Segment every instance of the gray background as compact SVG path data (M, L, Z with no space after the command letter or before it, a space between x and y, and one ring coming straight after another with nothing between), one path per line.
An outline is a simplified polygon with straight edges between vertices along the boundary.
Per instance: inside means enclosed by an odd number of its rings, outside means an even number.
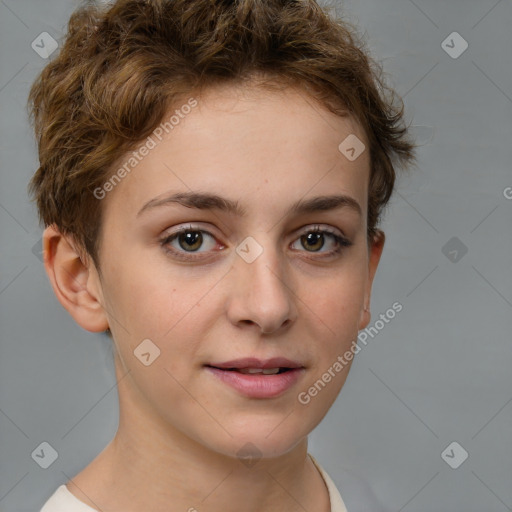
M420 144L418 169L402 177L383 221L387 242L374 284L371 325L397 300L404 307L357 355L342 393L322 424L310 435L310 449L336 482L350 512L369 509L362 506L357 493L373 493L382 510L412 512L502 512L512 509L512 376L511 368L512 296L512 198L512 89L512 2L508 0L353 0L337 5L336 10L361 27L375 56L382 61L393 85L404 98L408 117ZM76 326L54 296L39 258L41 231L34 206L28 202L26 186L37 165L35 145L25 112L26 95L34 77L46 62L30 45L44 30L58 40L77 1L0 0L0 30L1 181L0 194L0 311L1 333L0 384L0 511L37 511L55 489L87 465L112 438L117 427L118 404L110 341L104 336L91 334ZM58 459L47 469L40 468L30 454L45 440L58 451ZM470 45L457 59L449 56L441 43L456 30ZM453 465L464 448L470 456L455 470L440 455L453 440L461 446L449 454ZM448 40L454 51L461 46Z

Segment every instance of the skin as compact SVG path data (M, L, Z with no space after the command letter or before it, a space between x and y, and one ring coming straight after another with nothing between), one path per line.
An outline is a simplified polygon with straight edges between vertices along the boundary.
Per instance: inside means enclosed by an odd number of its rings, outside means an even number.
M101 511L210 511L331 511L324 481L307 454L307 437L329 410L346 380L349 364L305 406L296 399L326 372L368 324L371 287L384 244L383 233L367 244L367 194L370 166L368 149L351 162L338 150L339 143L353 133L369 147L365 134L353 118L336 116L319 105L305 92L289 88L272 92L246 85L211 89L201 96L196 107L101 201L104 213L100 246L101 273L70 239L51 226L44 233L45 266L57 297L80 326L94 333L110 328L116 348L115 362L120 404L119 427L113 440L84 470L67 483L68 489L83 502ZM282 395L269 399L247 398L211 375L202 365L249 356L263 359L280 356L298 361L307 368L298 382ZM150 199L188 191L216 193L237 202L247 211L246 217L170 204L136 214ZM299 215L287 212L297 200L332 194L347 194L360 204L362 215L347 207ZM190 223L203 234L203 242L190 249L182 237L167 245L186 257L192 253L198 258L189 263L166 251L159 240ZM317 225L343 235L353 244L328 257L337 244L329 235L308 241L300 238ZM160 350L160 356L147 367L133 354L136 347L148 337ZM244 261L234 249L250 235L264 250L251 264ZM258 448L262 458L250 468L236 454L248 441Z

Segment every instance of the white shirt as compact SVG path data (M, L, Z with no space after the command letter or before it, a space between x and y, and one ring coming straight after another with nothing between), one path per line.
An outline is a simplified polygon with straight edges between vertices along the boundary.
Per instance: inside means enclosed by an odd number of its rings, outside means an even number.
M44 505L40 512L97 512L97 510L87 505L74 496L68 489L64 483L59 487ZM331 512L348 512L339 492L331 478L314 458L310 455L311 458L323 478L329 493L331 508Z

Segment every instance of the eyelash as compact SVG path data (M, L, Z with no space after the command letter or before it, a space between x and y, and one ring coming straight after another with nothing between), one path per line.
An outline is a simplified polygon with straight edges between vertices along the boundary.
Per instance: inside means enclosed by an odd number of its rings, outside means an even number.
M163 248L165 252L182 260L187 261L193 261L199 259L204 259L204 253L197 253L199 256L195 256L196 252L187 253L186 251L179 251L169 248L169 244L176 239L182 234L189 232L198 232L205 233L214 239L216 238L209 231L190 225L187 227L183 227L172 234L167 236L160 240L160 244ZM296 240L300 239L303 236L313 233L318 233L330 235L337 244L337 248L322 255L321 259L339 254L345 249L353 245L348 239L327 228L320 228L318 225L313 228L302 232ZM194 256L183 256L183 254L189 254ZM316 254L313 250L312 254Z

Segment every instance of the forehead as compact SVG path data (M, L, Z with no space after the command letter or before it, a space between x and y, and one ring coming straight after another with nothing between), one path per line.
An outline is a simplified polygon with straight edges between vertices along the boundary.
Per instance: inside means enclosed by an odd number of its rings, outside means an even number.
M184 97L174 105L144 145L152 147L136 162L131 152L114 166L113 173L123 165L130 169L109 194L104 205L105 210L115 210L133 218L147 201L171 192L209 191L243 203L244 209L250 212L259 206L278 214L279 205L291 203L311 194L324 195L333 192L333 188L356 197L362 208L366 210L370 161L366 135L352 116L341 117L330 112L305 92L291 87L270 91L261 87L231 85L212 88L198 96ZM349 158L354 152L345 153L352 145L359 154L353 161Z

